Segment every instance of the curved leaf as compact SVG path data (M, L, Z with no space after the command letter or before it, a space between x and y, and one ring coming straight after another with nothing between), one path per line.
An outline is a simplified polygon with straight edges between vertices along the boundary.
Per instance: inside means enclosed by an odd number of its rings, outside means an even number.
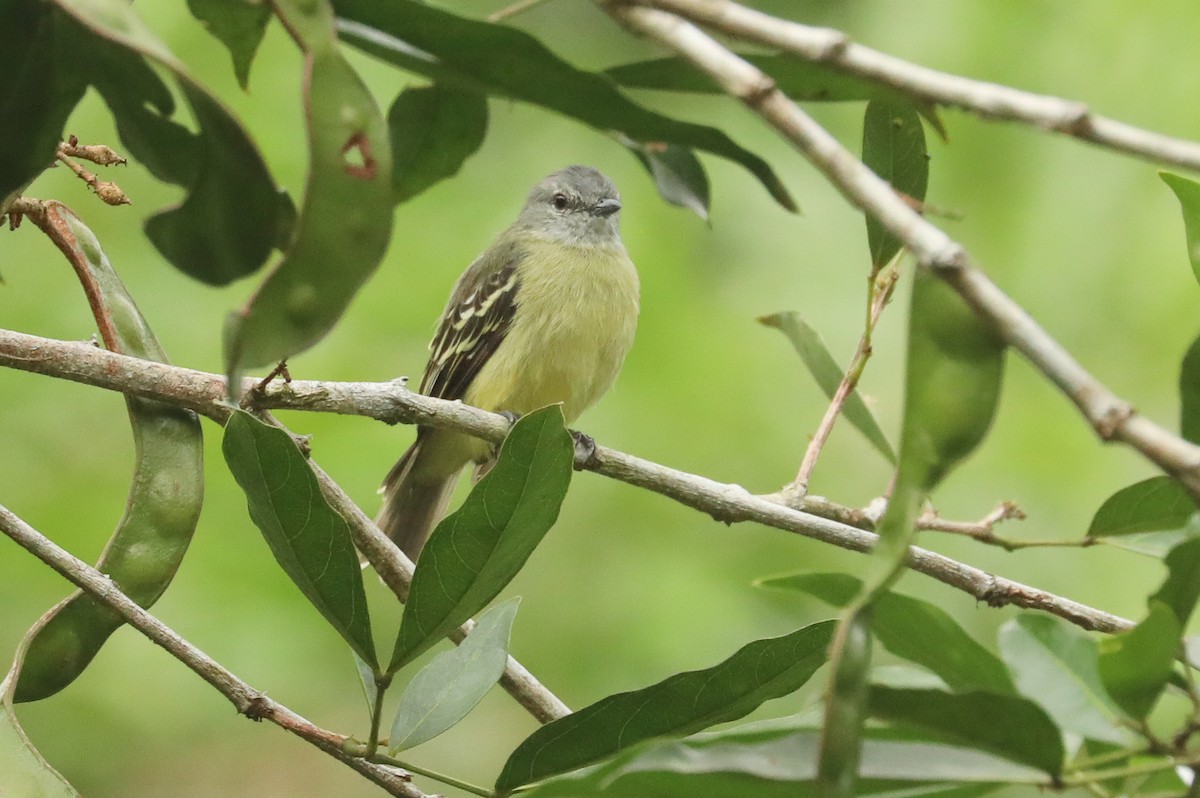
M1120 489L1104 502L1093 517L1087 533L1091 537L1110 537L1152 532L1180 531L1192 526L1197 512L1196 503L1178 482L1167 476L1156 476Z
M900 195L920 209L924 202L928 183L929 163L922 124L914 106L910 102L873 99L867 105L864 118L862 153L863 162ZM867 214L865 218L872 266L876 271L888 264L900 251L902 242L873 215Z
M327 502L307 461L286 431L262 423L244 411L235 411L227 422L222 447L226 462L246 497L251 518L261 531L278 563L302 592L363 661L378 668L360 567L346 522Z
M455 725L469 713L500 678L507 664L510 633L520 599L515 597L490 609L481 615L468 636L455 648L433 658L410 682L401 697L389 739L389 751L393 754L420 744L440 734Z
M225 353L230 386L237 385L241 369L269 364L296 354L320 340L343 314L353 297L378 266L386 250L392 228L391 156L385 123L371 95L355 71L337 49L330 12L325 2L276 2L277 10L305 44L305 104L309 135L310 170L307 191L291 244L283 260L269 273L245 308L230 317L225 330Z
M691 210L704 220L708 221L711 198L709 181L703 166L693 151L687 148L667 143L640 143L627 139L621 140L643 164L653 177L660 195L668 202Z
M1149 615L1132 630L1102 640L1099 661L1099 673L1107 692L1124 711L1134 718L1144 718L1156 702L1171 677L1174 659L1181 645L1182 627L1172 609L1164 603L1151 601Z
M764 160L741 147L717 128L679 121L646 109L628 99L606 76L577 69L554 54L532 35L512 27L469 19L414 0L392 0L384 4L370 0L334 0L342 40L382 59L436 80L456 81L493 95L531 103L575 119L601 131L615 131L643 145L668 144L704 151L737 162L755 175L782 207L795 212L796 205L777 175Z
M435 83L431 86L406 88L399 94L389 110L387 119L393 153L393 168L392 181L395 202L402 202L417 195L438 182L456 174L464 161L481 147L487 128L488 112L486 96L478 92Z
M1159 171L1159 176L1175 194L1181 206L1186 236L1188 257L1197 280L1200 281L1200 184L1192 179L1166 171Z
M421 654L491 601L513 578L554 523L571 479L574 448L558 404L525 415L515 424L502 444L496 464L476 485L462 506L438 524L418 559L388 672L393 672Z
M547 724L529 736L510 756L495 786L502 795L517 787L597 762L647 739L665 736L684 736L718 723L738 719L768 700L789 694L803 685L824 662L835 625L832 621L816 623L785 636L751 642L722 663L708 669L677 674L659 683L640 690L610 696L575 713Z
M247 89L251 64L271 17L271 10L269 5L248 0L186 0L189 10L230 52L236 77L242 89Z

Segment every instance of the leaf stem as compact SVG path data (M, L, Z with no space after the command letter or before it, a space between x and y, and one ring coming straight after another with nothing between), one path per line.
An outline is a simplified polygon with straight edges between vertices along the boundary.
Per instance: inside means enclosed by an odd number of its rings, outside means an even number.
M383 707L386 691L392 680L392 674L376 672L374 676L376 688L374 704L372 708L371 727L364 758L370 759L375 756L379 745L379 734Z
M411 764L386 755L377 753L367 758L371 762L405 769L415 774L423 776L485 798L493 798L494 793L490 790L436 771Z

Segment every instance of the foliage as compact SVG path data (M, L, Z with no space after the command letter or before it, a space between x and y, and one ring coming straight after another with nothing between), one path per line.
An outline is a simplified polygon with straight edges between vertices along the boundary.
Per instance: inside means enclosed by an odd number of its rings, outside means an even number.
M504 674L534 601L501 595L535 588L537 553L561 544L547 536L564 512L577 451L556 405L527 414L512 424L491 468L438 526L414 570L402 610L360 568L347 511L329 496L309 458L327 442L297 438L237 389L243 371L310 354L319 343L349 369L366 361L336 335L361 304L392 314L395 298L370 283L390 254L422 247L405 221L478 161L501 161L492 142L498 117L513 103L537 108L630 155L664 201L710 222L734 180L754 185L773 212L797 210L782 157L745 146L732 119L691 122L672 105L686 95L715 93L716 87L683 58L638 60L601 70L581 68L533 31L414 1L189 0L190 27L207 30L229 55L221 77L175 52L125 0L2 0L0 9L0 135L0 213L29 216L76 268L106 349L166 363L165 353L92 232L63 204L13 205L56 157L67 119L92 87L108 109L124 152L174 194L174 204L145 218L144 243L177 270L176 284L223 287L242 308L227 316L185 312L179 297L152 308L161 335L185 339L192 323L221 348L231 403L220 439L229 481L248 510L219 505L215 525L257 525L276 564L357 661L370 711L343 751L394 767L418 745L455 738ZM946 607L896 590L932 498L988 439L1003 402L1007 340L944 276L905 258L902 232L867 213L864 257L840 269L869 277L867 327L859 352L846 369L818 330L820 313L782 311L759 319L786 334L804 362L773 359L776 374L806 371L870 446L857 455L893 477L868 488L890 499L872 526L880 540L856 577L819 568L758 579L758 585L834 605L839 617L811 619L787 603L784 634L706 621L640 633L572 612L590 574L551 574L557 614L622 648L641 650L652 636L678 637L707 664L653 677L608 673L574 698L583 707L511 741L495 724L483 733L504 751L485 789L431 770L413 754L412 771L477 794L555 796L982 795L1008 787L1137 795L1182 792L1196 762L1200 696L1194 673L1196 641L1185 637L1200 591L1200 548L1194 495L1170 474L1140 479L1103 499L1078 544L1150 556L1166 570L1157 587L1137 585L1145 617L1107 638L1031 609L1009 615L995 636L967 627ZM127 399L136 456L127 509L98 562L117 588L149 608L172 583L197 525L204 483L199 420L191 410L131 394ZM790 99L861 109L861 159L913 209L933 213L926 126L947 139L938 107L899 88L777 53L747 55ZM18 723L14 703L47 699L84 673L123 619L77 592L30 628L0 689L0 795L75 794ZM860 388L877 319L898 280L910 287L902 376L875 405ZM229 79L253 94L269 76L302 97L302 125L263 130L243 99L220 90ZM1180 445L1200 432L1200 345L1196 339L1179 366ZM1200 264L1200 182L1163 172L1182 208L1189 261ZM285 136L307 164L302 192L286 191L273 138ZM616 579L670 589L673 576L629 565ZM728 426L738 426L742 396L723 380ZM189 587L215 618L227 600L219 591ZM459 213L459 228L429 237L448 250L475 220ZM221 621L254 630L262 623L251 606ZM386 728L383 711L395 678L408 679ZM382 626L395 635L390 658L376 650ZM572 652L537 650L544 668ZM460 647L435 652L444 637L457 635ZM257 566L264 580L279 576L263 559ZM787 562L807 559L784 540ZM648 288L659 277L639 258ZM719 625L733 629L710 640L702 633ZM776 498L799 500L791 483ZM1084 571L1088 552L1069 553Z

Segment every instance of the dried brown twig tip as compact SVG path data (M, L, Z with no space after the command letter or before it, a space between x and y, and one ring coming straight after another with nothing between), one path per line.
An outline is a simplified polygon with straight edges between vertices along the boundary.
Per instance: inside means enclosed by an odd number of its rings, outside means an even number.
M81 157L102 165L125 164L126 160L104 145L78 145L76 138L72 137L69 141L60 144L56 152L56 159L69 167L77 176L91 187L102 201L111 206L131 204L129 199L116 183L108 181L102 181L95 175L73 160L72 157Z

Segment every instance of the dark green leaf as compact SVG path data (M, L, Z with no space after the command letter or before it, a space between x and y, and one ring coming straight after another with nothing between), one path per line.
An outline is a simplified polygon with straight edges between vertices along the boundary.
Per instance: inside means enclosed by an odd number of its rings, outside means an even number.
M510 431L501 448L496 465L476 485L462 506L438 525L422 552L412 582L397 641L388 671L392 673L421 654L491 601L514 577L556 520L571 479L574 448L558 404L522 416Z
M829 621L812 625L782 637L751 642L720 664L708 669L678 674L648 688L610 696L577 712L543 726L524 741L508 759L495 787L502 795L520 786L597 762L645 740L658 737L688 735L717 723L738 719L768 700L789 694L803 685L826 660L826 653L835 625Z
M132 156L159 178L182 186L188 194L180 206L160 212L146 221L146 234L166 258L188 275L211 284L226 284L259 268L270 253L272 240L262 232L275 230L282 211L278 191L257 148L235 117L210 93L199 85L137 15L133 6L123 0L56 0L59 6L71 14L81 29L80 69L108 103L117 120L119 135ZM169 118L174 110L171 94L142 58L148 58L174 74L200 127L196 135Z
M1098 668L1099 649L1095 640L1074 625L1049 615L1028 613L1021 615L1003 626L999 635L1001 654L1013 673L1020 693L1037 702L1064 731L1086 738L1120 745L1130 743L1130 735L1118 723L1118 711L1102 685Z
M251 64L271 16L271 9L266 3L243 0L188 0L188 7L193 16L203 23L206 29L227 47L230 52L236 77L242 88L247 89Z
M1185 628L1200 596L1200 539L1192 539L1181 544L1173 549L1166 558L1165 563L1168 569L1168 577L1158 591L1149 598L1151 603L1157 601L1167 605L1174 613L1181 628Z
M629 140L623 141L651 174L661 196L670 203L690 209L704 220L708 220L711 197L709 181L703 166L693 151L677 145L657 143L643 144Z
M414 0L394 0L384 4L371 0L334 0L341 39L395 65L440 81L453 81L493 95L536 104L606 132L615 131L643 145L668 144L708 152L739 163L757 177L781 206L794 211L797 207L777 175L765 161L741 147L716 128L679 121L648 110L630 101L606 76L577 69L548 50L538 39L516 28L469 19Z
M1181 206L1186 236L1188 256L1197 280L1200 281L1200 183L1184 176L1160 170L1159 175L1175 194Z
M926 148L922 124L915 108L910 102L873 99L867 104L864 122L862 153L864 163L899 194L919 209L923 206L927 190L929 157ZM866 214L867 236L872 265L877 270L888 264L899 252L902 246L900 240L885 228L882 223L871 214Z
M843 376L843 371L837 364L820 335L795 312L782 312L759 318L760 324L778 329L786 335L826 396L832 400ZM849 395L843 408L844 415L891 464L896 462L894 450L872 412L856 390Z
M1157 476L1133 484L1119 490L1107 499L1095 513L1086 535L1094 537L1122 536L1136 533L1173 531L1182 530L1192 525L1197 508L1195 503L1179 483L1167 476Z
M841 617L829 652L830 674L825 692L825 708L822 742L818 757L817 771L818 781L827 791L829 798L855 798L859 793L858 780L862 741L868 715L868 702L870 694L869 671L874 644L871 627L873 603L856 601Z
M440 84L430 86L405 88L397 97L389 111L387 119L393 151L393 171L392 180L395 202L402 202L415 196L440 181L456 174L464 161L478 150L482 143L487 129L488 113L486 96L478 92Z
M46 621L47 616L32 628L18 647L13 663L4 680L0 682L0 795L20 798L77 798L79 794L41 755L31 742L18 722L13 705L13 694L21 673L29 641L36 636Z
M1187 440L1193 443L1200 443L1200 337L1198 337L1189 348L1182 361L1179 382L1181 401L1181 435Z
M389 750L393 755L433 738L455 725L471 711L498 680L504 671L511 628L520 599L515 597L490 609L480 616L473 630L458 647L434 657L410 682L400 700L390 735Z
M47 2L11 1L0 4L0 83L0 180L0 210L4 207L10 194L19 193L26 184L51 165L69 115L84 93L86 83L79 74L64 63L77 40L54 9Z
M820 798L824 795L815 780L815 764L821 731L793 717L747 725L681 740L658 741L642 744L603 763L546 782L527 793L532 798L678 798ZM863 746L857 795L881 798L972 798L996 789L996 783L1035 784L1047 781L1043 773L975 749L962 747L907 729L867 729Z
M875 601L873 630L882 645L893 654L923 666L936 674L954 691L985 690L997 693L1015 693L1015 687L1003 663L993 654L977 642L947 613L935 605L904 595L888 592ZM847 574L832 573L793 574L764 580L757 583L764 587L801 591L837 607L846 607L861 590L861 581Z
M262 532L278 563L314 606L364 661L377 668L377 664L361 572L346 522L325 500L315 475L287 431L264 424L244 411L235 411L227 423L222 448L230 470L245 493L251 518Z
M1161 602L1151 601L1149 615L1132 630L1103 640L1100 645L1099 672L1107 692L1124 711L1134 718L1145 718L1172 675L1173 660L1180 647L1182 628L1172 609Z
M1022 697L977 691L957 694L934 690L897 689L874 685L870 692L870 715L889 722L913 725L946 737L952 741L967 747L990 752L1011 761L1037 768L1053 776L1061 774L1064 751L1059 729L1041 707Z
M294 355L319 341L341 317L359 288L373 274L387 248L392 226L391 157L386 125L369 91L337 48L326 3L278 2L274 5L285 21L307 44L306 110L309 135L310 172L303 207L285 257L266 278L244 309L232 315L225 329L225 354L231 387L243 368L267 365Z

